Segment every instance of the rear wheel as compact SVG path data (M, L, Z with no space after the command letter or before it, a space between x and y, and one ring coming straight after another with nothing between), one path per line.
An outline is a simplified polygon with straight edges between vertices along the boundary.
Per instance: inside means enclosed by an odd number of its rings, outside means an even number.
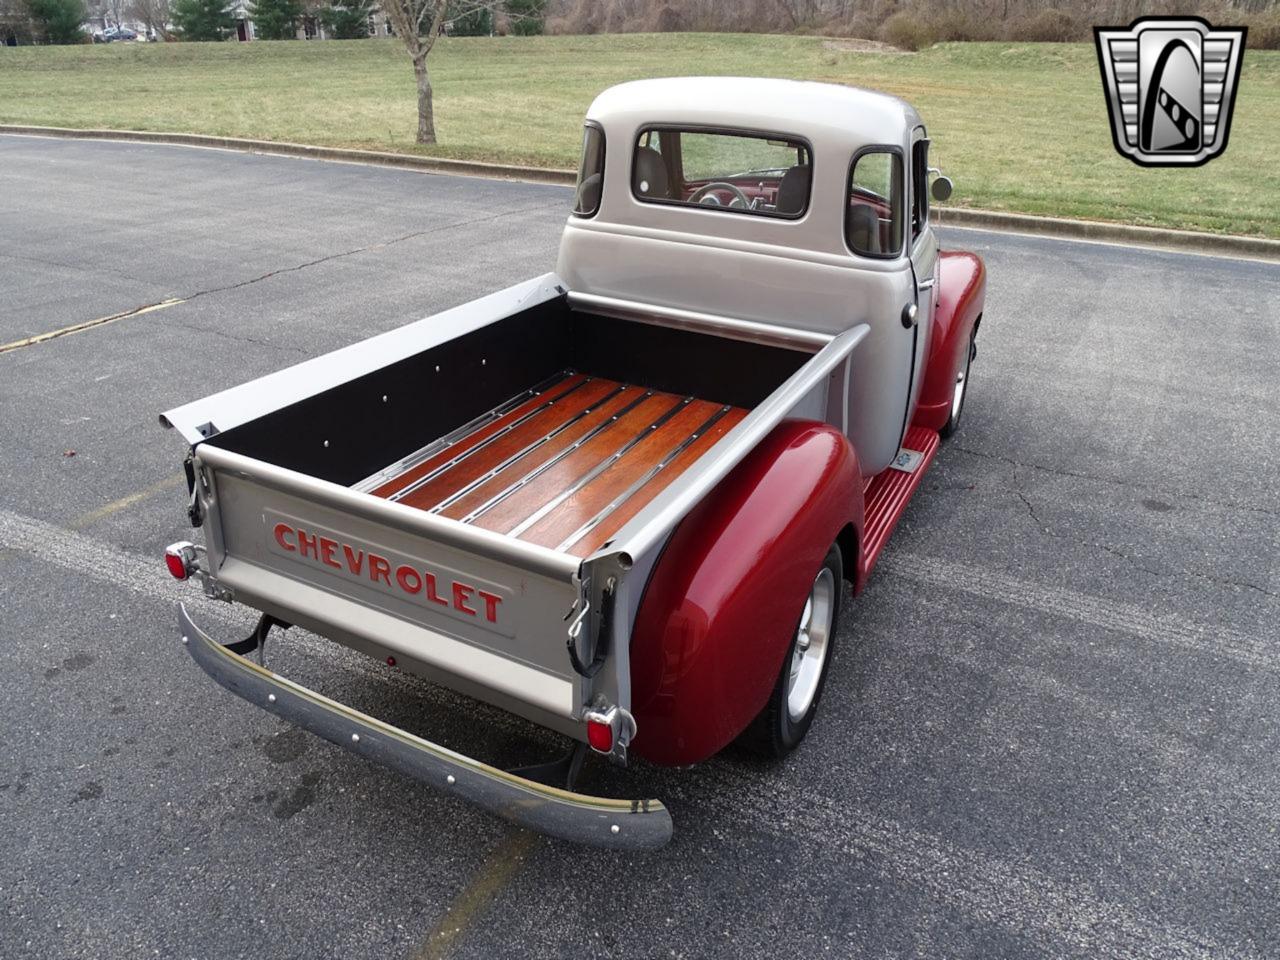
M772 758L782 757L800 744L813 721L829 669L843 584L842 558L839 548L833 544L813 581L786 657L767 704L742 736L742 742L755 753Z
M976 355L976 346L975 337L971 335L964 361L957 375L948 420L940 431L940 437L947 438L953 435L958 429L963 411L971 369L971 364Z

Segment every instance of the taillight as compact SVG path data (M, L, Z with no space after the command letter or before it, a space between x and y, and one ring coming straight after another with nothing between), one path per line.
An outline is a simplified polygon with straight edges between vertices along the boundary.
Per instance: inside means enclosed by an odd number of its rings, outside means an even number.
M583 716L586 727L588 745L597 752L612 755L627 744L636 732L635 721L628 712L615 705L606 707L599 707L586 711Z
M613 746L613 727L602 719L588 719L587 728L588 743L595 751L606 754L612 752Z
M193 543L183 541L171 545L165 549L165 561L168 571L176 579L185 581L196 568L197 552Z

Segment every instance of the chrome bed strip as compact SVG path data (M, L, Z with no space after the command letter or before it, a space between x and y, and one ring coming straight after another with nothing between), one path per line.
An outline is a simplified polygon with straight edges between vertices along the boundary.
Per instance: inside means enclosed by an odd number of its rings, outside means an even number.
M671 450L667 455L585 523L557 545L554 549L558 552L565 551L597 526L640 490L706 432L714 427L733 407L727 405L722 407L702 424L688 437Z
M357 492L370 492L400 476L482 428L506 415L531 399L539 396L571 377L576 371L567 369L522 392L483 414L429 443L398 461L387 466L352 486ZM501 431L505 432L522 422L525 417Z
M628 389L630 385L622 384L600 400L584 409L545 435L530 443L498 465L451 494L430 508L427 513L438 514L463 497L557 436ZM649 394L645 394L628 404L619 414L624 413L642 401ZM569 450L576 449L577 445L596 433L610 421L606 421L603 425L594 429ZM558 457L549 462L555 463Z
M514 421L480 443L446 462L392 495L389 499L399 501L509 433L537 415L549 409L562 399L592 381L591 376L587 378L547 401L528 413Z

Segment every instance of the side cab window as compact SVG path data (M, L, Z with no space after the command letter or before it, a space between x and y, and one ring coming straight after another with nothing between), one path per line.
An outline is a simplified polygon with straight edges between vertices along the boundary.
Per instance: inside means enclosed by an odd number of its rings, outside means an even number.
M582 154L578 174L573 211L574 215L585 218L593 217L599 208L603 184L605 141L603 130L595 123L588 123L584 129Z
M928 156L930 141L925 137L914 142L912 146L912 209L911 213L912 231L912 243L917 239L928 223L929 211Z
M898 256L902 250L905 194L902 149L894 147L867 147L856 154L851 165L844 225L846 244L851 251L859 256L886 259Z

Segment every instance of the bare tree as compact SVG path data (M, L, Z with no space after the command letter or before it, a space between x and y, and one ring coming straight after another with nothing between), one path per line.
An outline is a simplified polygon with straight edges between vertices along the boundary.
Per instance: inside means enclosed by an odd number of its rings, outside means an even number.
M434 121L433 93L427 63L427 59L435 43L450 22L462 19L484 9L494 16L502 11L505 5L501 0L380 0L380 4L395 33L403 42L413 63L418 95L418 123L416 143L430 145L437 143Z
M169 6L169 0L128 0L127 12L131 17L145 26L149 37L153 32L155 36L168 40L171 35L169 27L171 18Z
M433 94L427 64L427 58L442 30L448 6L447 0L382 0L382 7L396 34L403 42L412 61L417 87L418 109L417 143L434 145L437 141L434 123Z

